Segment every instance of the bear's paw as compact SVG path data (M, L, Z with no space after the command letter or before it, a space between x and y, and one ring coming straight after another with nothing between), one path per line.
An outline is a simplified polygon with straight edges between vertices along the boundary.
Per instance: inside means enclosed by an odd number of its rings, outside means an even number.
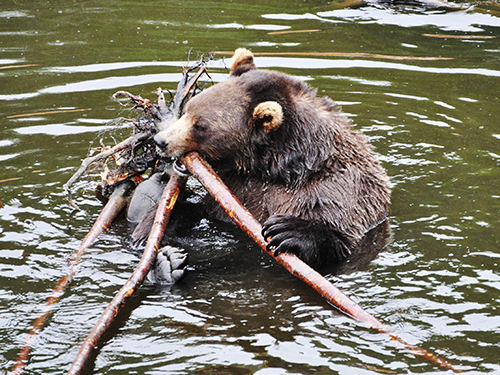
M288 215L280 214L276 214L269 218L263 225L262 234L265 239L270 239L266 248L276 256L282 253L290 253L294 254L313 268L317 268L325 264L332 259L341 260L346 259L351 253L351 245L348 240L335 231L318 222L313 222Z
M159 252L155 263L148 275L148 280L155 284L170 285L174 284L184 277L186 270L186 266L188 257L184 250L182 249L170 246L164 246Z

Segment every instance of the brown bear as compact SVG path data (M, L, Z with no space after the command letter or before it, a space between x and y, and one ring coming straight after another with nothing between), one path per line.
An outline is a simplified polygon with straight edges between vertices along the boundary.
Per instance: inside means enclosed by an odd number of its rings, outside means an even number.
M387 218L390 195L389 180L372 147L361 133L353 129L351 123L329 98L316 96L316 91L300 80L284 73L255 69L253 53L245 49L237 49L234 55L229 78L203 91L188 102L185 113L177 122L154 137L164 156L178 157L189 151L197 151L209 162L236 196L263 225L263 236L269 239L268 246L276 255L282 252L293 253L315 268L347 258L366 233Z

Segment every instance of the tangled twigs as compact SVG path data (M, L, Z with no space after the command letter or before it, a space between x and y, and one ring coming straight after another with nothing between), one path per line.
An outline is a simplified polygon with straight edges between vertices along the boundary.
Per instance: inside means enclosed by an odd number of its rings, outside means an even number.
M84 159L81 165L77 171L68 181L64 186L64 188L67 194L69 204L76 209L80 209L73 201L71 195L71 187L75 181L77 181L85 172L90 165L100 160L105 159L114 154L125 149L132 147L138 142L144 141L153 136L153 132L143 132L132 136L121 142L116 145L110 149L103 152L97 155Z
M168 106L161 88L157 88L157 105L150 100L142 98L140 95L134 95L126 91L119 91L114 94L112 98L116 99L121 96L129 98L134 105L133 109L142 108L145 113L150 115L160 122L156 124L159 131L166 127L160 123L171 117L176 119L181 116L185 104L195 93L194 91L197 87L197 83L200 77L204 74L208 74L206 68L206 61L202 60L192 66L184 68L181 79L178 85L175 96ZM193 76L189 74L198 68L198 70Z
M164 106L159 105L155 105L151 100L142 98L140 95L134 95L129 92L125 91L118 91L112 95L113 99L117 100L119 96L127 97L134 105L132 109L136 109L139 108L143 109L145 113L150 115L154 117L155 119L162 120L165 116L160 109ZM166 106L162 91L161 96L165 107L168 112L168 107Z
M77 210L78 206L73 202L71 194L71 187L86 171L94 163L103 161L104 167L101 191L108 192L108 187L113 187L115 183L132 178L143 173L149 168L155 165L159 158L153 139L154 134L167 128L181 116L187 101L197 93L198 86L197 82L203 74L207 74L206 61L202 59L192 66L183 69L182 78L177 87L176 94L171 102L166 102L162 88L157 88L157 103L126 91L118 91L112 97L116 99L121 96L128 98L133 104L133 109L142 109L147 116L143 118L138 118L135 123L136 127L135 134L111 148L97 155L89 157L83 160L81 165L77 171L64 186L68 199L69 204ZM117 165L111 170L107 170L107 159L114 155L120 153L115 159ZM196 73L190 74L196 69Z

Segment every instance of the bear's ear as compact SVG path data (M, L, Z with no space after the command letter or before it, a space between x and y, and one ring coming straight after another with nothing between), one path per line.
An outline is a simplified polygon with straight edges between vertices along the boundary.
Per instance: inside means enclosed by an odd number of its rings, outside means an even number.
M274 101L267 101L261 103L256 106L253 112L253 117L255 124L262 126L265 132L269 132L278 128L282 124L283 118L283 112L282 108L280 104Z
M252 53L248 50L243 48L237 48L233 56L232 63L230 71L230 76L239 76L244 73L250 70L256 69L254 62L254 57Z

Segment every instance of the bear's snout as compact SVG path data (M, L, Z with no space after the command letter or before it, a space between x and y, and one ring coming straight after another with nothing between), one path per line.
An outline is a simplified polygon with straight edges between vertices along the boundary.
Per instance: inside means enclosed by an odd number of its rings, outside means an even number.
M193 147L193 143L191 140L191 133L189 124L185 122L185 117L183 116L168 128L160 132L154 136L154 140L160 150L160 154L165 157L178 157L189 151L194 151Z
M157 145L160 149L163 149L167 147L168 143L165 139L166 138L162 137L160 133L159 133L154 136L154 140Z

